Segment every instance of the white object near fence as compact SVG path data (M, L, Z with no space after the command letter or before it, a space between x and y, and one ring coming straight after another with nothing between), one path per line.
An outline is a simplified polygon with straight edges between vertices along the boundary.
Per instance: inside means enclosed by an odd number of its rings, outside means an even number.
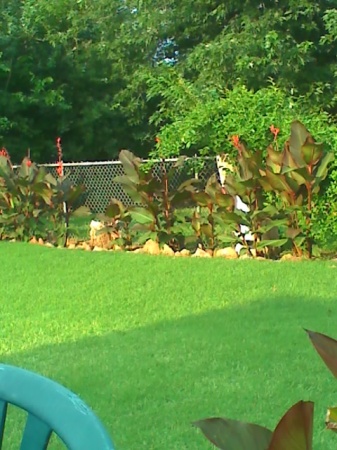
M215 156L221 185L223 186L225 185L226 175L228 171L233 172L235 167L226 161L228 155L225 154ZM244 225L240 225L240 233L237 233L237 235L241 234L244 238L246 242L250 242L254 240L254 238L250 231L248 227ZM249 212L250 210L247 204L244 203L240 197L241 196L235 196L235 208L244 212ZM235 248L238 254L243 247L243 245L238 243Z

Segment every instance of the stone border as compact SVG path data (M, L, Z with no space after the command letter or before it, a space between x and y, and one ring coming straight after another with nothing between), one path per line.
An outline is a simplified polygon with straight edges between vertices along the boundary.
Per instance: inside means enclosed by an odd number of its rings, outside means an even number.
M137 254L160 255L175 257L195 257L212 259L215 258L221 258L233 260L244 260L248 259L252 260L271 261L299 261L308 260L305 258L295 257L289 253L284 255L278 260L273 260L258 256L250 256L246 254L239 256L236 252L234 248L230 247L215 250L214 252L211 250L204 250L198 247L194 254L185 248L180 251L174 252L174 250L165 243L161 248L156 241L149 240L141 247L125 250L118 246L112 243L108 246L105 247L97 245L90 241L79 241L72 238L68 239L66 247L57 247L49 242L45 242L41 238L37 239L34 237L28 242L31 244L40 245L52 248L64 248L70 250L79 249L77 250L94 251L105 251L116 252L120 251ZM15 240L11 240L11 242L15 242Z

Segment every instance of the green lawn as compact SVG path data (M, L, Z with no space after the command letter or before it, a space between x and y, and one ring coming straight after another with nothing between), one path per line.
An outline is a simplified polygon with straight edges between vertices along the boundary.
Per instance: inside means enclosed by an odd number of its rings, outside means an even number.
M300 399L310 399L316 402L315 427L315 450L330 448L336 444L336 436L324 430L325 407L337 403L337 384L314 351L301 327L305 327L337 336L336 262L314 262L292 263L172 258L105 252L87 252L76 250L52 249L26 244L0 243L0 262L3 276L0 287L1 309L1 345L2 361L37 371L60 382L81 396L95 410L113 437L117 450L198 450L211 448L207 442L190 424L193 420L213 415L229 416L259 423L272 427L287 408ZM17 431L10 433L6 449L13 450Z

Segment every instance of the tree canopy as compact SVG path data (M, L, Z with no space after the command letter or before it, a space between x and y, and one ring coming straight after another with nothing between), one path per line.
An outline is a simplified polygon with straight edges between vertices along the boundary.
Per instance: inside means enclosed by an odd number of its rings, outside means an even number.
M0 3L0 143L8 149L14 160L19 160L28 147L35 161L47 162L55 159L54 142L61 135L67 160L91 160L115 158L121 148L129 148L141 157L161 150L154 147L154 139L158 134L166 145L166 153L179 153L182 148L207 153L208 149L218 151L229 134L244 124L241 115L246 114L246 130L259 111L264 118L273 111L271 120L281 120L283 109L290 106L292 112L282 115L289 118L296 112L305 123L305 116L320 115L324 127L333 124L337 105L337 9L335 0L227 0L94 0L51 0L47 2L4 0ZM267 132L267 119L261 121ZM256 133L263 133L262 127Z

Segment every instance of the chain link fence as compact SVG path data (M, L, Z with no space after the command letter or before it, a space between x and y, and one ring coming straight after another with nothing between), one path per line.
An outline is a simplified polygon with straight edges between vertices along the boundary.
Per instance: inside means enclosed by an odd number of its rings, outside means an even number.
M94 213L103 213L113 197L118 199L126 206L130 206L134 203L120 184L113 181L115 177L124 174L123 167L119 161L104 161L102 162L94 162L64 163L64 174L69 176L72 182L76 184L83 184L86 189L82 199L81 204L88 207ZM215 158L205 158L195 157L186 159L182 167L175 170L170 182L170 190L174 191L183 182L193 177L199 178L204 185L212 174L217 173L216 161ZM151 161L143 160L144 163L151 163L153 172L160 181L162 172L162 161ZM42 165L56 177L56 172L57 164L44 164ZM165 161L165 167L167 171L176 163L177 159L169 159Z

